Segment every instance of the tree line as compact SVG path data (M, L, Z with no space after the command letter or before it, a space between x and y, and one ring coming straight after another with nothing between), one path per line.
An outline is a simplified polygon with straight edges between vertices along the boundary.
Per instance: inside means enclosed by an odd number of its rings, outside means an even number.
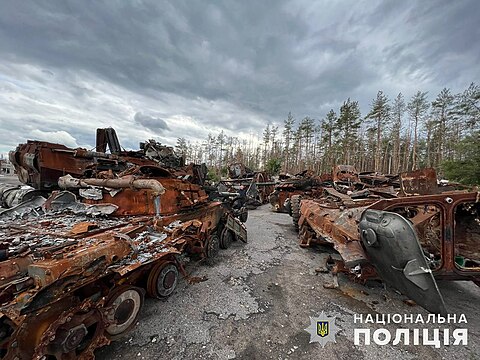
M400 93L391 99L382 91L378 91L366 113L362 114L358 101L349 98L343 102L339 109L330 109L323 118L315 119L309 116L297 120L291 112L277 124L267 124L260 139L241 139L227 135L222 131L216 135L210 133L205 141L192 143L182 138L177 139L176 150L190 161L198 163L204 162L217 176L226 174L226 166L233 162L241 162L255 170L266 170L272 173L284 172L293 174L309 168L318 173L329 172L334 164L352 164L360 171L375 171L388 174L393 174L425 167L435 167L440 176L473 184L480 183L480 86L473 83L462 92L454 94L446 87L431 101L427 92L418 91L408 100Z

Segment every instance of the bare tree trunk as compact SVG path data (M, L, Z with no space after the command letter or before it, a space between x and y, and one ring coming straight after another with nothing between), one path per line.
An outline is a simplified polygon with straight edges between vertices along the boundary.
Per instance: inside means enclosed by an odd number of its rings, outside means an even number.
M417 154L418 138L418 116L415 117L414 134L414 140L412 154L412 166L411 170L415 170L419 168L419 163Z
M380 162L381 164L381 155L380 157L381 151L381 119L379 116L377 119L377 141L375 151L375 162L374 167L375 167L374 171L381 171L381 167Z

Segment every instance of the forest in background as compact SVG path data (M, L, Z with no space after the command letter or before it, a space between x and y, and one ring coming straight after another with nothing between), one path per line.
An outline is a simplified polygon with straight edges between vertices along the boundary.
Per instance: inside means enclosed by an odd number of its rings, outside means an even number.
M455 95L445 87L432 101L426 92L418 91L408 100L400 92L393 100L380 90L366 112L362 113L358 102L349 98L337 109L332 109L321 118L317 119L307 116L299 120L291 113L277 123L267 124L259 141L253 138L249 140L228 136L223 131L218 134L211 134L202 142L187 142L184 137L177 138L176 151L185 156L188 162L206 163L214 177L225 175L227 164L240 161L253 170L265 170L275 175L280 172L294 174L308 168L319 174L331 171L333 164L352 164L360 171L374 171L391 174L433 166L441 177L469 184L480 184L480 86L473 83L462 92Z

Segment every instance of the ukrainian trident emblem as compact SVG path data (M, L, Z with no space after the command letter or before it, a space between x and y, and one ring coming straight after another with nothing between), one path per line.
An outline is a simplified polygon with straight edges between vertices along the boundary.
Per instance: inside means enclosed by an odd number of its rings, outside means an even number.
M317 335L321 337L324 337L328 335L329 331L329 322L327 321L317 321Z

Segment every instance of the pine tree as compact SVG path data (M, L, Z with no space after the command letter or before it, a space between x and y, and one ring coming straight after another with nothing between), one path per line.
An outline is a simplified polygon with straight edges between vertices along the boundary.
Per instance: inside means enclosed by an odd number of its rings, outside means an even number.
M332 108L327 114L321 125L323 135L322 140L326 143L325 160L326 164L321 168L325 170L328 168L331 168L334 164L333 144L335 127L337 122L337 116L334 110Z
M472 82L470 85L459 97L456 108L457 114L464 117L467 128L473 130L477 130L480 126L480 86Z
M396 174L400 171L401 167L401 159L400 150L402 119L406 109L406 105L402 93L399 93L395 99L392 108L392 121L393 119L392 128L393 150L393 167L392 172Z
M411 99L407 106L407 109L410 116L414 123L414 139L412 151L412 170L419 168L418 145L418 138L419 128L424 120L424 118L427 113L429 108L429 104L427 100L427 92L422 92L418 91Z
M307 116L300 122L299 129L301 129L301 140L305 146L304 149L305 149L304 154L300 154L304 160L304 163L311 167L312 157L312 149L311 149L314 135L315 127L315 123L313 119Z
M285 143L284 152L284 172L288 172L290 170L291 162L291 156L292 152L291 148L293 140L293 129L295 121L294 117L292 116L291 112L289 112L286 119L284 120L284 124L283 135Z
M180 136L177 140L175 150L178 154L178 155L183 156L186 160L187 158L188 148L187 143L185 138L181 137Z
M376 139L374 161L375 159L374 166L375 171L381 171L381 164L382 136L382 132L383 128L390 119L390 112L389 99L382 91L378 91L377 96L372 102L370 112L367 114L366 119L370 119L374 121L372 129L376 132Z
M337 133L339 138L338 140L343 152L343 164L351 164L353 149L358 137L358 130L361 123L360 119L361 115L358 103L357 101L351 101L349 97L343 104L340 109L340 114L337 119L336 128L336 135Z
M267 163L268 159L268 151L270 139L270 135L271 133L270 128L270 124L267 124L267 125L263 133L263 152L262 163L265 165Z
M432 114L435 120L434 124L436 128L436 132L435 136L437 140L436 148L437 154L435 164L436 165L440 164L443 161L445 149L445 144L447 141L447 132L449 124L450 118L453 114L454 102L454 96L451 94L449 89L445 88L440 91L437 97L432 103Z

